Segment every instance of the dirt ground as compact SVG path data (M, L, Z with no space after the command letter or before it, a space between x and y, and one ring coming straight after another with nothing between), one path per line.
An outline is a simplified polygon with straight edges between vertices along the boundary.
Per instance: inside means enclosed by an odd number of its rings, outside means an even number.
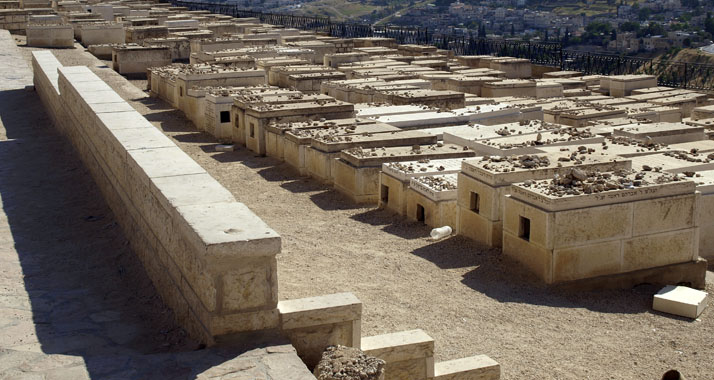
M52 51L64 65L89 65L150 121L163 131L219 181L283 237L283 250L278 257L280 298L289 299L341 292L353 292L363 303L363 336L421 328L436 340L436 362L484 353L500 363L504 379L659 379L667 369L679 369L688 379L713 379L714 372L714 313L710 307L695 322L651 311L652 296L657 289L645 286L627 290L579 293L545 288L515 263L500 255L499 251L485 248L467 239L455 237L435 243L428 240L429 228L372 207L357 207L330 188L309 179L301 178L284 164L270 158L258 157L244 148L228 153L214 152L215 140L210 136L199 132L183 115L160 100L148 98L144 92L145 81L128 82L81 49ZM706 290L714 290L710 271Z

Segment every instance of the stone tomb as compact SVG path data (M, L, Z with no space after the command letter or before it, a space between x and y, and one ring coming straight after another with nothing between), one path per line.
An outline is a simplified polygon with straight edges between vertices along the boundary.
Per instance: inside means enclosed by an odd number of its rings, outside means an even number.
M696 287L703 287L707 263L698 262L698 242L697 207L699 199L694 182L676 179L670 174L639 172L603 173L596 176L587 175L589 179L581 186L566 186L568 193L555 193L548 189L550 180L513 185L510 196L505 198L503 214L503 253L520 262L547 284L589 279L599 287L629 287L645 282L656 284L689 283ZM602 190L589 193L585 190L599 185Z
M218 66L208 67L191 67L187 70L178 74L176 80L179 109L188 114L194 111L191 109L192 103L188 101L187 90L196 87L203 87L207 86L218 87L235 86L233 87L255 86L265 84L265 74L263 70L251 69L244 69Z
M256 68L263 69L266 73L266 83L270 82L269 81L269 76L271 71L274 67L287 66L293 66L310 65L310 62L306 60L301 58L285 57L271 57L269 58L259 58L255 59L255 64Z
M524 122L489 125L484 125L471 123L463 125L430 128L422 129L424 132L435 135L446 143L450 143L464 146L468 146L474 141L495 139L508 136L518 136L534 134L541 132L556 130L561 126L537 121L524 121Z
M668 144L697 141L706 139L703 127L692 126L681 123L650 123L648 124L641 124L625 126L620 127L613 130L613 136L622 136L631 138L640 141L650 141L662 144Z
M559 128L536 133L524 134L518 134L490 139L476 140L468 139L479 131L475 131L471 134L464 137L447 133L444 134L444 142L457 144L468 147L481 155L504 156L530 154L542 152L540 147L549 146L567 146L598 143L604 142L604 137L596 135L584 128L581 129L567 128Z
M376 120L405 129L425 128L455 125L461 125L469 123L477 123L485 125L493 125L519 121L521 117L520 109L502 104L493 104L489 105L471 106L444 112L433 111L398 114L393 114L382 116L370 117Z
M503 58L490 61L490 68L495 70L504 71L506 78L513 79L519 79L530 78L532 77L532 73L530 60L519 58Z
M649 120L653 122L681 122L682 116L680 108L676 107L662 106L654 106L648 103L632 103L634 104L615 105L614 108L627 112L627 116L633 118Z
M335 161L339 158L341 150L355 148L374 149L386 147L423 145L434 144L438 141L436 137L417 130L393 130L397 128L389 126L384 132L373 132L353 133L349 135L340 135L340 132L329 130L316 133L306 150L306 168L310 176L328 184L333 182Z
M648 100L648 103L658 106L665 106L678 108L680 110L682 117L690 117L693 110L708 97L704 94L695 94L685 94L662 98Z
M83 24L80 26L81 32L81 38L82 44L86 47L93 45L104 44L123 44L125 41L125 33L122 25L117 23L108 23L95 23Z
M697 171L693 177L689 178L697 184L697 191L701 194L698 209L698 225L700 230L699 235L699 256L707 260L714 260L714 218L710 217L714 214L714 170L706 170L704 171Z
M429 107L418 105L402 105L372 104L355 104L355 108L357 116L367 118L376 118L384 116L388 116L408 114L430 112L436 111Z
M547 98L562 97L564 94L563 84L552 81L538 81L536 84L536 98Z
M338 123L340 119L335 122L329 121L318 123L304 123L308 126L296 126L284 132L284 156L285 162L298 171L302 175L308 176L311 174L308 170L308 150L316 137L326 135L340 138L351 139L355 136L375 133L392 132L396 132L400 129L381 123L367 123L362 120L353 124ZM328 170L332 173L332 167L334 163L329 163L331 166L327 168L323 168L323 172ZM314 128L317 124L320 128ZM316 165L313 162L313 169ZM317 169L312 171L317 173ZM339 154L339 152L333 154Z
M382 164L392 162L470 157L474 157L476 153L463 147L447 144L436 144L438 145L403 147L392 147L373 150L355 148L342 151L335 165L334 184L335 189L346 195L355 202L377 204L379 199L379 180Z
M329 72L321 72L298 74L292 74L287 76L286 87L293 88L307 94L315 94L320 93L321 88L321 84L325 81L342 80L346 79L346 75L338 71L331 71Z
M703 106L697 107L692 109L691 115L691 119L695 121L703 119L710 119L714 118L714 105L710 105L708 106Z
M337 53L337 49L335 45L331 43L314 40L310 41L297 41L286 44L286 46L290 46L299 48L312 50L315 53L312 58L312 62L318 64L323 64L325 57L324 55Z
M460 92L444 90L445 91L431 90L423 90L390 91L381 91L376 94L374 100L377 102L384 102L397 105L421 104L438 108L449 109L463 108L465 99L464 94Z
M348 52L346 53L339 53L325 54L323 58L323 65L328 67L337 68L345 63L360 62L368 60L369 55L365 53L355 52Z
M129 27L125 28L125 38L126 42L131 43L143 44L143 41L148 38L164 38L168 37L169 32L167 26L137 26L135 27Z
M202 39L192 39L190 42L190 49L191 53L215 51L230 49L235 49L244 47L244 43L241 38L233 37L216 37L218 38Z
M298 136L299 133L291 133L291 142L287 142L286 133L306 129L330 129L343 127L344 129L355 128L360 128L365 125L375 125L376 123L372 120L356 118L349 118L347 119L337 119L321 121L290 122L284 123L272 123L265 127L266 143L266 156L272 157L284 161L286 161L299 170L302 175L306 175L305 166L305 148L309 143L309 139L303 139ZM292 145L292 142L299 142L299 145ZM290 145L287 149L287 158L286 155L286 144ZM385 123L380 126L388 127ZM292 136L295 136L295 140L293 141ZM384 130L382 127L378 130ZM307 140L302 144L303 140Z
M500 247L502 243L502 218L504 197L511 191L511 184L520 182L552 178L556 175L564 176L574 169L607 171L631 168L631 161L624 159L618 159L612 156L601 156L586 152L562 152L538 155L527 155L516 157L495 157L463 161L458 180L459 234L491 247Z
M260 155L265 155L265 127L271 123L314 120L325 119L341 119L354 117L354 108L352 104L334 100L320 100L312 102L293 102L282 104L252 104L245 108L245 144L248 149Z
M74 32L71 25L27 25L26 30L27 46L33 47L56 48L70 48L74 47Z
M188 38L184 37L168 37L166 38L148 38L143 41L144 46L156 47L154 46L163 47L168 47L171 52L172 61L188 61L190 54L190 42Z
M574 127L583 127L591 124L592 122L604 119L624 117L628 115L625 110L606 107L600 108L584 108L573 110L566 110L562 111L557 119L558 123Z
M433 228L444 226L450 226L453 231L458 231L458 220L459 222L457 199L457 174L439 174L432 176L419 176L411 178L409 186L406 192L406 215L409 220L419 221Z
M249 69L255 68L255 58L247 55L241 56L234 56L218 57L212 61L212 64L228 67L234 68ZM267 72L266 77L267 79Z
M507 80L483 83L481 90L481 96L493 98L494 97L504 97L508 96L521 97L537 97L537 86L535 80L515 79L509 79Z
M457 159L441 159L431 160L383 163L380 175L379 187L380 193L378 207L390 210L400 215L406 215L407 209L407 192L411 179L418 176L421 177L448 174L455 174L461 171L461 162L467 158L459 158Z
M233 135L233 141L242 145L246 145L246 137L249 132L245 117L246 110L251 107L256 106L266 107L273 104L279 106L286 104L310 102L330 102L335 100L327 96L321 95L306 95L296 90L292 90L275 88L271 88L267 90L261 89L257 91L248 91L234 95L233 104L231 108L232 118L234 122Z
M696 173L700 171L714 170L714 164L711 160L708 153L692 153L685 151L670 151L661 153L637 156L632 158L632 168L639 170L650 169L658 172L679 173L683 173L691 177L695 177Z
M268 84L285 88L290 87L290 82L288 77L292 75L316 73L324 73L337 72L334 69L318 65L306 65L298 64L300 65L276 66L272 66L268 74ZM345 79L344 76L340 79Z
M618 97L630 96L633 90L653 87L657 86L657 77L652 75L620 75L616 76L612 76L606 77L601 80L601 88L603 80L607 82L607 87L611 96Z
M459 64L473 68L478 68L480 67L479 63L482 58L489 58L492 56L484 55L473 55L471 56L456 56L455 58L456 60Z
M363 79L359 79L339 80L323 81L320 86L320 93L331 96L339 100L354 103L360 103L355 95L355 90L360 87L371 86L383 84L387 83L381 79L373 78L369 78Z
M123 75L146 75L148 68L164 66L171 64L172 60L170 49L165 47L149 47L125 45L113 47L112 54L112 62L114 70Z

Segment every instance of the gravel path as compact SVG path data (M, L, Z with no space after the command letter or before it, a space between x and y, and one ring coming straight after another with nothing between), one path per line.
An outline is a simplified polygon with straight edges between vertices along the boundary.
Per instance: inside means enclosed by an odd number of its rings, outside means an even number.
M356 207L334 191L311 180L300 178L285 165L270 158L258 157L244 149L228 153L214 152L216 141L210 136L199 132L180 113L161 101L148 98L137 88L144 88L145 81L132 81L136 88L85 52L77 50L55 50L61 63L88 65L129 101L156 126L162 130L228 189L283 236L283 251L278 257L281 300L347 291L355 293L364 303L363 336L417 328L423 329L436 340L437 362L477 354L487 354L502 364L503 379L658 379L667 369L677 368L690 379L711 379L714 373L714 315L709 308L696 322L668 316L651 311L652 294L657 290L647 286L631 290L577 293L544 288L516 264L498 253L457 236L435 244L427 240L429 230L424 226L373 208ZM710 293L714 288L710 278L707 287Z

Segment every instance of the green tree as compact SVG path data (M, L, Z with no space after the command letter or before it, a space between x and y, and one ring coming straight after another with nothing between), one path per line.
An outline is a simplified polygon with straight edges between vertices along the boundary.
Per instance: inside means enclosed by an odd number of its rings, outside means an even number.
M709 33L713 35L714 35L714 19L712 18L712 14L711 12L707 12L707 14L704 25L704 30Z
M640 21L644 21L648 20L651 14L652 14L652 10L648 8L640 8L638 12L638 18Z
M563 37L561 41L561 43L564 47L569 45L570 39L570 33L569 28L566 28L566 30Z
M438 7L449 7L451 3L452 3L456 0L435 0L434 5Z
M478 37L481 38L486 38L486 31L485 24L482 23L479 28L478 31Z
M620 31L625 32L638 32L640 29L640 24L636 22L630 21L629 21L620 25Z

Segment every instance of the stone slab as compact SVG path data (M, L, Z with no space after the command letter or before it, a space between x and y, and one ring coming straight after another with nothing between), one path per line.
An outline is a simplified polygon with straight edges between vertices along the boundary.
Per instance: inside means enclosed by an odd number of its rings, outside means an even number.
M696 319L703 311L707 305L709 296L707 292L698 290L683 286L666 286L655 294L653 300L653 308L654 310L689 318Z

